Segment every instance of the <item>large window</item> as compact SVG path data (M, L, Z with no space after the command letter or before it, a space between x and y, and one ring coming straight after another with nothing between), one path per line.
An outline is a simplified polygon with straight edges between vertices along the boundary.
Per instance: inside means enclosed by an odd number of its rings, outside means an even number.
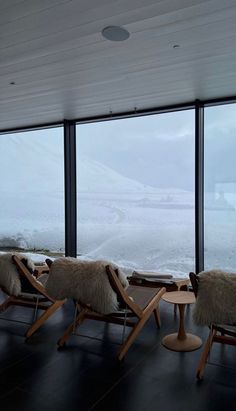
M63 148L63 127L4 135L0 135L0 150L1 154L0 169L1 176L0 183L0 251L18 250L23 251L30 251L51 254L64 253L64 183Z
M194 150L195 110L185 110L177 112L76 125L77 141L77 253L81 258L111 260L125 268L170 273L176 276L187 276L189 271L195 270L195 247ZM51 255L63 255L65 248L65 225L63 127L58 127L11 134L0 135L1 160L0 165L1 178L0 183L0 251L29 251ZM235 166L236 144L236 104L226 104L220 106L206 107L204 113L204 269L217 267L236 272L236 170ZM71 209L67 209L69 218Z
M77 125L77 156L78 254L86 258L111 260L125 267L133 269L156 270L185 276L195 267L194 201L194 110L81 125Z
M227 105L205 108L205 168L205 176L204 180L205 190L205 211L204 215L205 221L205 269L217 267L228 270L236 270L236 168L235 164L236 152L236 104Z

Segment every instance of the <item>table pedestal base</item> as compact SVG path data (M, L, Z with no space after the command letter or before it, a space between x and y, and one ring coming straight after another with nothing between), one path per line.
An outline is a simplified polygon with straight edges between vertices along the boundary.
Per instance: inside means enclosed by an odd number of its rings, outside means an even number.
M164 337L162 340L162 344L167 348L174 351L192 351L198 349L202 344L202 340L198 337L195 335L187 333L185 339L179 339L178 337L178 333L174 333Z

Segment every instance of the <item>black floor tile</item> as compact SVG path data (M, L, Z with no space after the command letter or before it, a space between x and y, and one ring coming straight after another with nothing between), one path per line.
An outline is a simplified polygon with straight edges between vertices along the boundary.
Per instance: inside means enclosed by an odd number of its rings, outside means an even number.
M203 382L197 383L195 376L196 368L202 349L187 353L180 353L168 350L162 346L161 341L164 336L178 330L178 316L174 316L173 307L161 302L162 326L160 330L156 328L154 318L150 319L129 351L123 362L118 362L116 355L122 335L121 326L108 325L94 321L85 321L78 331L82 336L72 336L63 350L57 350L56 342L73 319L73 304L69 302L46 322L44 326L26 343L24 337L25 325L4 322L0 320L0 397L2 409L18 411L61 411L117 410L154 411L160 410L169 411L205 411L234 410L236 401L236 370L215 365L207 365ZM222 363L227 366L236 367L235 347L225 347L215 344L212 351L211 362ZM191 308L186 311L186 330L199 335L205 342L209 329L195 326L192 322ZM23 309L9 314L20 318L22 313L25 319L28 314Z

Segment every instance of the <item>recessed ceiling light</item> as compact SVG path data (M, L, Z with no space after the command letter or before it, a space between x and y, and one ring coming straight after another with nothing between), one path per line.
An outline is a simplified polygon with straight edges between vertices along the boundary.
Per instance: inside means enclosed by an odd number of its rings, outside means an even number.
M103 37L111 41L124 41L128 39L130 35L130 33L125 29L121 27L117 26L108 26L103 29L102 32Z
M180 45L178 44L177 44L173 45L174 50L175 49L178 48L180 48Z

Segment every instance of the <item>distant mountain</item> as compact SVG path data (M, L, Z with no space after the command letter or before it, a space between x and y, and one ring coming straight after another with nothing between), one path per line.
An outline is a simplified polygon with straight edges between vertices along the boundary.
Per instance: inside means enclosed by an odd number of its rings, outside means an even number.
M64 168L63 139L58 138L58 136L45 136L37 135L28 137L27 134L23 135L10 135L0 136L0 150L1 154L0 167L0 175L5 177L0 179L0 192L9 194L13 197L22 196L33 194L48 193L49 196L58 196L63 197L64 187ZM144 193L162 193L166 191L169 193L183 193L183 190L173 189L159 189L155 187L144 184L132 178L126 177L123 173L118 172L96 160L83 156L78 156L77 163L77 183L79 192L96 193ZM124 167L124 174L127 172Z
M94 160L84 157L79 159L77 166L78 174L77 172L78 188L80 192L110 192L115 193L120 192L124 193L137 192L141 192L158 191L156 188L150 187L143 184L133 179L128 178L113 170L109 167L102 164Z
M18 193L22 195L33 193L47 192L51 195L64 192L64 169L63 146L61 140L54 138L32 138L32 135L27 141L27 133L26 135L0 136L0 149L1 153L0 170L0 175L4 176L0 181L0 191L10 193L14 196ZM77 179L79 191L93 193L113 193L148 192L153 191L157 192L156 188L150 187L124 176L99 162L86 157L80 157L77 163Z
M25 194L45 192L62 192L64 189L64 174L63 140L52 138L46 136L39 139L39 136L28 136L26 132L23 136L21 134L0 136L0 151L1 155L0 164L0 175L5 177L0 179L0 191L4 192L17 193Z

